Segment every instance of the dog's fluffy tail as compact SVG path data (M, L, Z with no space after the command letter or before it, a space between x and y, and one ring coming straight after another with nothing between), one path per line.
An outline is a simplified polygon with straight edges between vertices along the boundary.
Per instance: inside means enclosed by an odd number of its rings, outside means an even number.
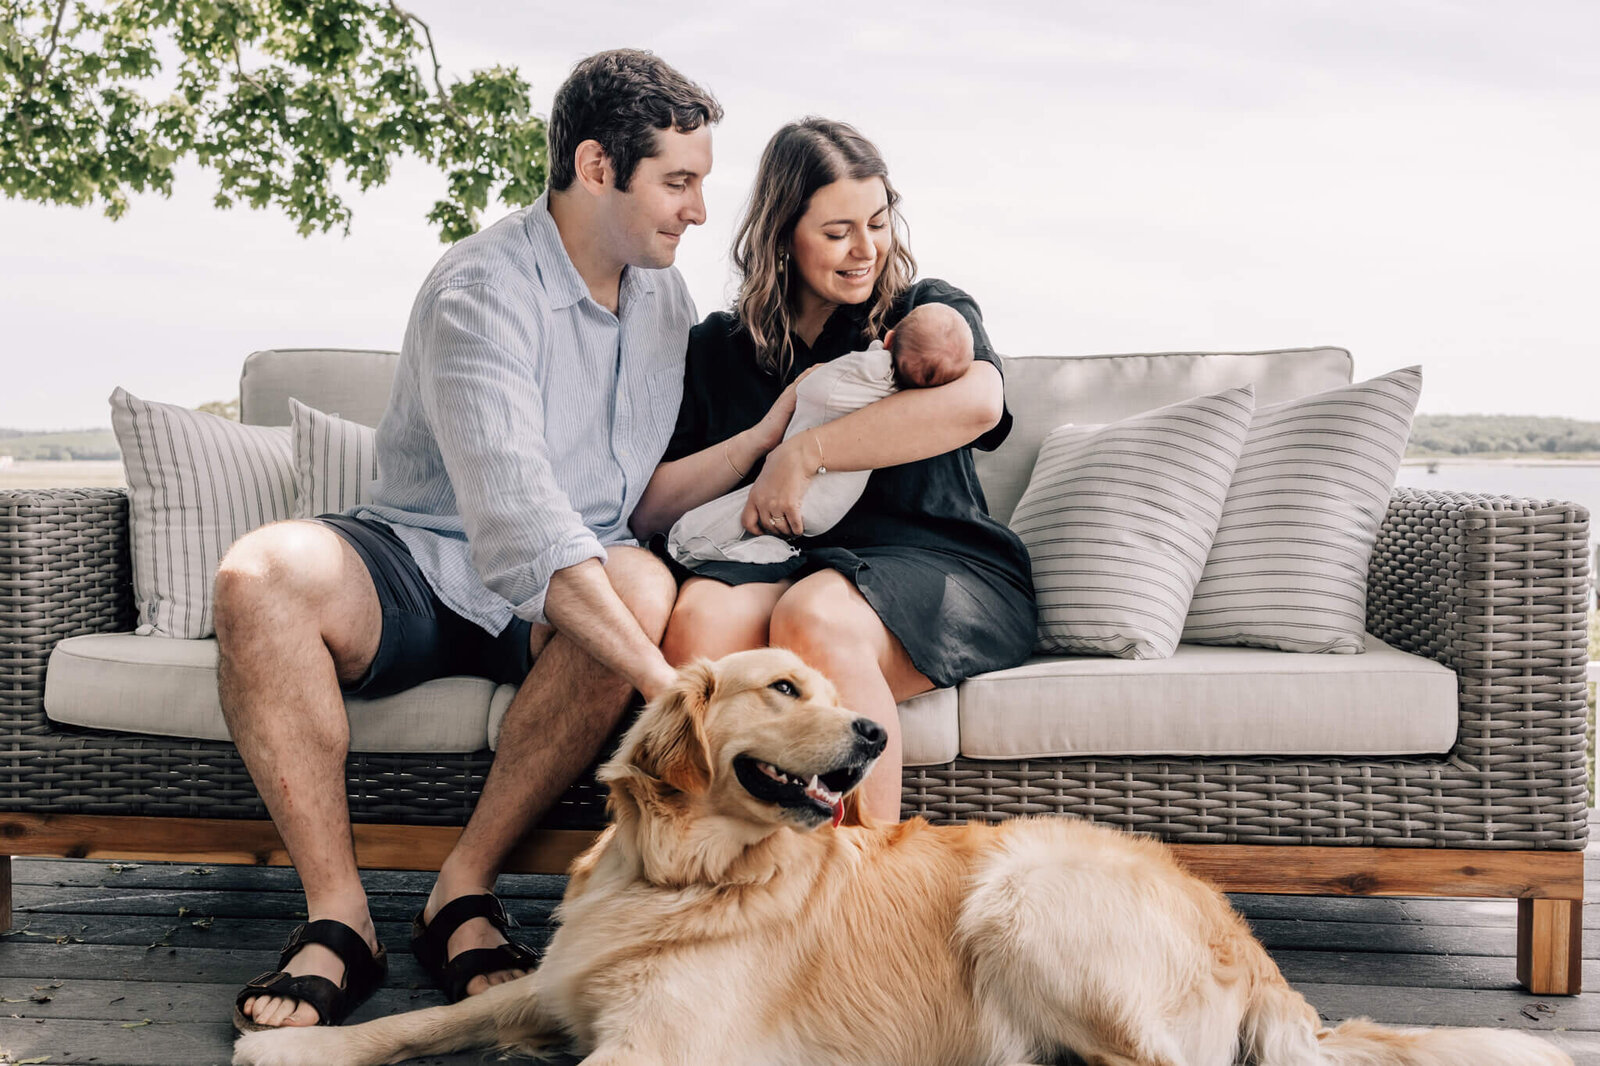
M1489 1029L1400 1029L1381 1026L1364 1019L1354 1019L1319 1034L1320 1063L1336 1066L1573 1066L1573 1059L1552 1045L1528 1033Z
M1488 1029L1432 1029L1384 1027L1365 1019L1349 1020L1332 1029L1316 1029L1316 1014L1288 984L1271 981L1259 989L1245 1017L1244 1042L1254 1061L1267 1066L1573 1066L1572 1058L1550 1044L1528 1033Z

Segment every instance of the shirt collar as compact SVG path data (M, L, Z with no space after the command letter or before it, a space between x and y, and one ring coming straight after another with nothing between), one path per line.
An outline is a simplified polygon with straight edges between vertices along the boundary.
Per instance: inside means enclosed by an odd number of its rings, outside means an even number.
M566 309L590 296L588 286L572 262L549 210L549 193L548 189L526 210L525 230L535 253L535 262L553 310ZM623 270L618 297L624 309L632 299L654 291L654 271L628 267Z

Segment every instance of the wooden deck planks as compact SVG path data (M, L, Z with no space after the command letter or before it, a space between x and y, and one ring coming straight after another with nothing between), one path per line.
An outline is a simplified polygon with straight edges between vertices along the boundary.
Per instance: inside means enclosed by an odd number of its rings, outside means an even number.
M19 859L12 861L17 931L0 939L0 1063L48 1055L48 1065L90 1063L100 1066L211 1066L229 1059L231 998L240 982L272 966L281 940L304 912L294 873L285 869L178 864ZM1516 903L1496 900L1424 900L1240 895L1233 898L1290 979L1330 1022L1359 1014L1392 1024L1488 1025L1541 1030L1586 1066L1600 1066L1600 995L1540 998L1527 995L1515 986ZM372 872L366 876L381 934L393 952L390 985L358 1014L358 1018L442 1002L404 950L408 923L432 883L426 872ZM504 879L501 893L533 942L541 940L564 879L526 874ZM1584 906L1586 985L1600 990L1600 903ZM463 1066L495 1060L475 1053L416 1061L427 1066ZM1600 853L1590 848L1586 898L1600 901Z

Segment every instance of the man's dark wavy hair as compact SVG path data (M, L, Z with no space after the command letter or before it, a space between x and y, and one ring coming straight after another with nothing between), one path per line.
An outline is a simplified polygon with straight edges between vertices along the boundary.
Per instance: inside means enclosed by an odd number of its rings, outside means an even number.
M618 190L626 192L640 160L656 154L655 131L669 128L686 133L721 120L724 112L713 96L647 50L619 49L596 54L578 63L556 94L547 128L550 157L549 188L559 191L567 189L575 179L575 149L590 138L599 143L614 166Z

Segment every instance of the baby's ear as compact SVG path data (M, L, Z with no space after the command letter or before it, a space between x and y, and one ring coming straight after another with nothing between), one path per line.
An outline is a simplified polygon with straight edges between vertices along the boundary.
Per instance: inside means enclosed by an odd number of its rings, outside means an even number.
M891 329L885 336L882 343L884 348L892 351L894 346L895 330Z

